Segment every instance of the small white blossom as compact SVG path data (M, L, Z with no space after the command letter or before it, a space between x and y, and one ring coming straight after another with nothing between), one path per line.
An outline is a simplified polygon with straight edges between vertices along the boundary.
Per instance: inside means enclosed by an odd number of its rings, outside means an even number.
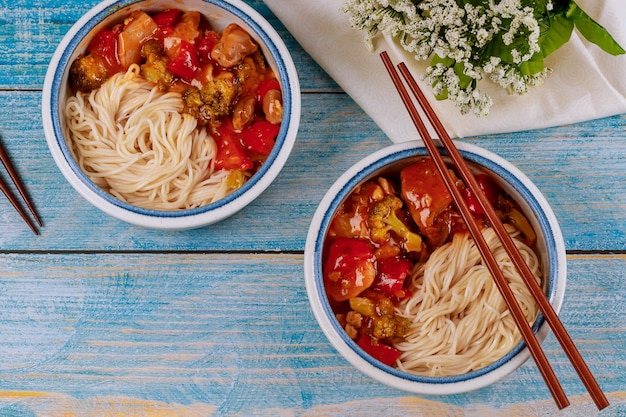
M432 88L434 95L452 100L462 113L473 113L477 115L487 115L493 103L491 99L477 88L479 81L488 79L515 94L525 94L530 86L540 85L551 71L546 68L536 74L524 74L520 68L521 64L532 59L535 54L541 51L539 43L541 28L536 18L535 0L475 0L471 1L455 0L345 0L342 10L348 14L351 26L366 33L366 43L371 49L373 38L378 32L390 35L397 39L402 47L413 54L416 60L429 60L436 56L437 61L429 66L422 77ZM542 13L553 10L552 0L548 0ZM500 46L493 47L492 42L500 42ZM489 55L484 51L494 51L496 55Z

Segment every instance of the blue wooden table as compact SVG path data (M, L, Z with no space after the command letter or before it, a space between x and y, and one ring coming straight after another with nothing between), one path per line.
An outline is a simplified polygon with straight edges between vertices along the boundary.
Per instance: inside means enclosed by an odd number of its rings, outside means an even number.
M472 393L441 397L412 395L377 383L353 368L333 349L318 326L308 305L303 276L303 249L308 226L318 202L335 179L355 161L391 143L348 95L311 59L260 0L250 1L283 35L296 62L303 91L301 129L291 157L274 184L252 204L233 217L212 226L184 232L163 232L134 227L109 217L88 204L67 184L48 153L40 117L43 79L51 54L69 28L96 0L0 1L0 137L26 184L45 223L40 236L34 236L4 198L0 199L0 416L406 416L499 416L596 415L597 411L552 334L543 345L573 405L559 414L532 360L500 382ZM464 138L513 162L536 183L551 204L561 224L566 243L569 277L561 317L612 404L601 416L626 416L626 114L583 123L520 133Z

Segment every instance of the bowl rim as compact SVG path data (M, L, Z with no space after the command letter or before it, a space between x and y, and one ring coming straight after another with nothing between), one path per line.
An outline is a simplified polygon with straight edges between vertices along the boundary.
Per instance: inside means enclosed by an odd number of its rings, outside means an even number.
M322 276L322 249L325 235L334 212L354 187L390 163L419 155L429 155L421 141L409 141L388 146L367 156L346 170L329 189L321 201L312 219L306 239L304 255L304 271L306 288L312 310L323 332L337 351L356 368L376 380L392 387L417 394L436 395L456 394L475 390L491 384L507 375L523 364L531 356L523 340L510 352L492 364L467 374L445 377L431 377L414 375L383 364L372 358L350 339L335 319L325 293ZM500 176L524 198L536 216L549 250L547 262L550 270L550 280L553 284L548 289L548 297L557 314L562 305L565 290L567 269L565 246L559 224L548 202L534 183L516 167L501 157L479 146L455 140L455 144L465 159L483 166ZM541 344L546 337L550 328L540 312L533 328Z
M42 116L46 140L56 164L66 179L79 194L102 211L116 218L142 227L166 230L182 230L205 226L219 221L237 212L254 200L271 184L281 171L293 148L299 127L301 112L301 98L298 74L290 53L281 37L263 16L240 0L197 0L222 9L244 22L270 55L268 59L275 61L277 76L283 87L284 117L274 146L265 163L241 188L214 202L198 208L171 211L140 208L119 200L93 183L78 166L65 142L60 114L60 89L72 56L76 52L84 38L106 18L146 0L105 0L89 10L73 25L62 39L51 59L45 76L42 98Z

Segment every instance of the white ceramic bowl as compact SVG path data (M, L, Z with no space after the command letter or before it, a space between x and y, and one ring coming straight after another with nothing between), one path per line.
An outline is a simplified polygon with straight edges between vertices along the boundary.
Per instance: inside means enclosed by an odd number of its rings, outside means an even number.
M304 263L306 287L312 310L321 328L331 343L343 357L358 369L373 378L390 386L413 393L439 395L461 393L484 387L502 378L517 368L531 356L523 341L503 357L487 367L461 375L441 377L428 377L411 374L383 364L369 356L349 337L335 318L324 289L322 258L323 245L332 217L340 205L356 186L386 170L391 164L419 155L429 155L421 142L407 142L387 147L365 158L346 171L331 187L319 205L311 223L306 242ZM455 142L465 159L478 165L491 172L499 185L519 202L526 216L531 222L537 234L537 243L543 270L547 279L547 295L557 313L562 304L566 280L566 256L564 243L558 223L548 203L533 183L512 164L492 153L468 143ZM541 314L533 328L539 340L543 341L550 329Z
M98 4L75 23L62 40L51 60L44 82L42 105L43 124L47 143L57 165L65 177L78 193L95 206L110 215L129 223L149 228L176 230L200 227L219 221L237 212L255 199L272 183L283 167L292 149L299 127L301 107L300 87L296 70L290 54L280 36L262 16L240 0L108 0ZM85 50L93 34L117 21L134 10L153 11L164 10L168 8L199 11L209 19L214 29L221 31L230 23L236 23L248 31L258 43L282 86L284 113L280 131L274 147L265 163L244 186L222 199L208 205L190 210L164 211L143 209L120 201L94 184L78 166L66 144L63 132L64 119L61 115L61 110L70 92L67 86L69 68L74 59Z

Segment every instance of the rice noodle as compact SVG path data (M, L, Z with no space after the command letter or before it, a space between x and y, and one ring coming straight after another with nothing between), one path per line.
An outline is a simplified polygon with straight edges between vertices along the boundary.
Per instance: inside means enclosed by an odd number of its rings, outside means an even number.
M393 345L402 352L398 362L398 368L417 374L432 376L459 375L489 365L506 354L521 340L521 336L503 298L499 292L471 237L466 233L456 233L452 241L434 251L426 263L419 264L413 272L411 289L413 296L399 306L398 313L412 320L410 332L403 341ZM493 229L485 228L483 234L514 293L529 323L533 323L538 314L538 306L499 241ZM539 261L535 252L521 241L516 230L508 225L508 230L539 283L541 274Z
M196 119L190 115L181 113L183 103L180 94L169 92L162 92L139 75L139 66L133 65L124 73L116 73L99 88L88 93L78 92L67 100L65 111L67 121L66 138L79 166L94 183L122 201L147 209L168 210L184 209L202 206L224 197L232 190L225 184L230 172L225 170L215 171L212 166L216 153L216 144L204 128L198 128Z

